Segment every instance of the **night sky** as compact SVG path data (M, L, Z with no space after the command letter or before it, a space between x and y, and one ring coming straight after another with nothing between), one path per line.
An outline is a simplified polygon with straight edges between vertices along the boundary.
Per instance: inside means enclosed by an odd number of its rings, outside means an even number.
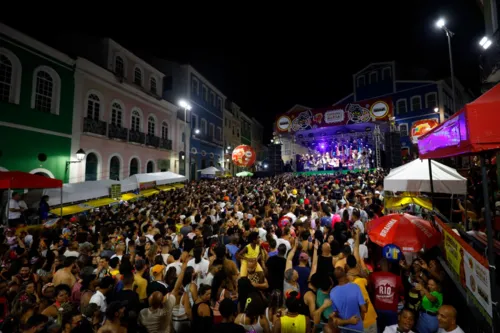
M76 32L112 38L133 51L143 52L185 63L189 62L249 115L257 118L266 128L266 141L270 136L274 116L287 110L295 104L317 107L328 106L352 92L352 75L370 63L395 60L400 65L427 69L435 80L449 75L449 68L446 35L433 24L438 17L445 16L448 28L456 34L452 40L455 74L466 87L479 95L479 72L478 61L480 50L477 43L484 33L483 17L477 0L385 0L381 1L350 1L338 6L337 1L330 1L328 6L294 6L290 3L273 8L256 4L251 7L214 8L192 13L193 8L187 9L172 8L160 9L147 6L142 11L138 1L121 7L133 9L114 12L101 10L92 5L84 6L81 11L65 8L68 16L44 9L29 17L13 15L7 11L0 13L1 21L50 45L61 43L61 31L68 33ZM82 18L69 17L73 12Z

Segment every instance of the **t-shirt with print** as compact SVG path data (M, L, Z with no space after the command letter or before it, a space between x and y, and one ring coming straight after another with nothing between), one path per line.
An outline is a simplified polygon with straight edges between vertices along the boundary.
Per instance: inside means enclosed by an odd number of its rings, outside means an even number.
M376 310L381 310L397 312L400 295L404 295L404 290L401 278L399 276L389 272L376 272L371 274L369 278L374 290L374 305Z

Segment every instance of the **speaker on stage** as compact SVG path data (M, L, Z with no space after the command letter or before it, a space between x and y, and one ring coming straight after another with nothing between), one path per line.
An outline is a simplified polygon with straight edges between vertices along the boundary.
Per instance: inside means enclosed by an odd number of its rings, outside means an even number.
M385 135L385 157L382 166L387 169L391 169L402 165L401 144L400 132L386 132Z
M273 174L279 173L283 172L283 168L282 153L281 151L282 145L276 144L271 144L268 151L269 153L269 171Z

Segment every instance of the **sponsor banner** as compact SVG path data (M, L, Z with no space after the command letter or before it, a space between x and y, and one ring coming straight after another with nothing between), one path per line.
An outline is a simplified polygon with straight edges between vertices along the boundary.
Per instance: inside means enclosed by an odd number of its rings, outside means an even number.
M344 105L338 105L327 108L313 109L288 113L278 116L276 122L276 128L278 132L295 132L312 129L340 125L345 125L381 121L388 121L393 114L393 104L390 98L377 99L355 102Z
M144 182L139 184L139 190L141 191L152 188L156 187L156 181L153 181L149 182Z
M427 133L431 130L439 125L439 119L437 118L431 118L429 119L424 119L418 120L413 122L410 130L410 134L412 142L412 143L417 144L418 142L418 138L423 135Z
M492 305L490 284L489 265L487 260L478 253L448 226L436 217L438 225L442 232L444 240L443 245L443 252L445 255L445 260L457 279L459 280L460 284L474 300L478 307L488 320L491 323L492 311Z

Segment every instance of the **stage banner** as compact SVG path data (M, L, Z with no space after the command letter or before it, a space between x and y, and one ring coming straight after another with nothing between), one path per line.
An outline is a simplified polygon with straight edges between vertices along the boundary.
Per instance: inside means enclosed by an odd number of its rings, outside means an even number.
M480 310L490 323L492 316L492 305L490 284L489 265L487 260L476 251L468 244L447 225L437 217L435 217L438 226L443 236L443 252L445 255L445 260L463 288L467 291L467 294L472 295Z
M288 132L296 132L300 131L333 126L355 124L379 121L388 121L393 114L393 104L391 98L380 98L378 99L367 100L341 105L337 105L326 108L313 109L302 111L292 112L284 114L278 116L276 122L276 130L281 133Z

